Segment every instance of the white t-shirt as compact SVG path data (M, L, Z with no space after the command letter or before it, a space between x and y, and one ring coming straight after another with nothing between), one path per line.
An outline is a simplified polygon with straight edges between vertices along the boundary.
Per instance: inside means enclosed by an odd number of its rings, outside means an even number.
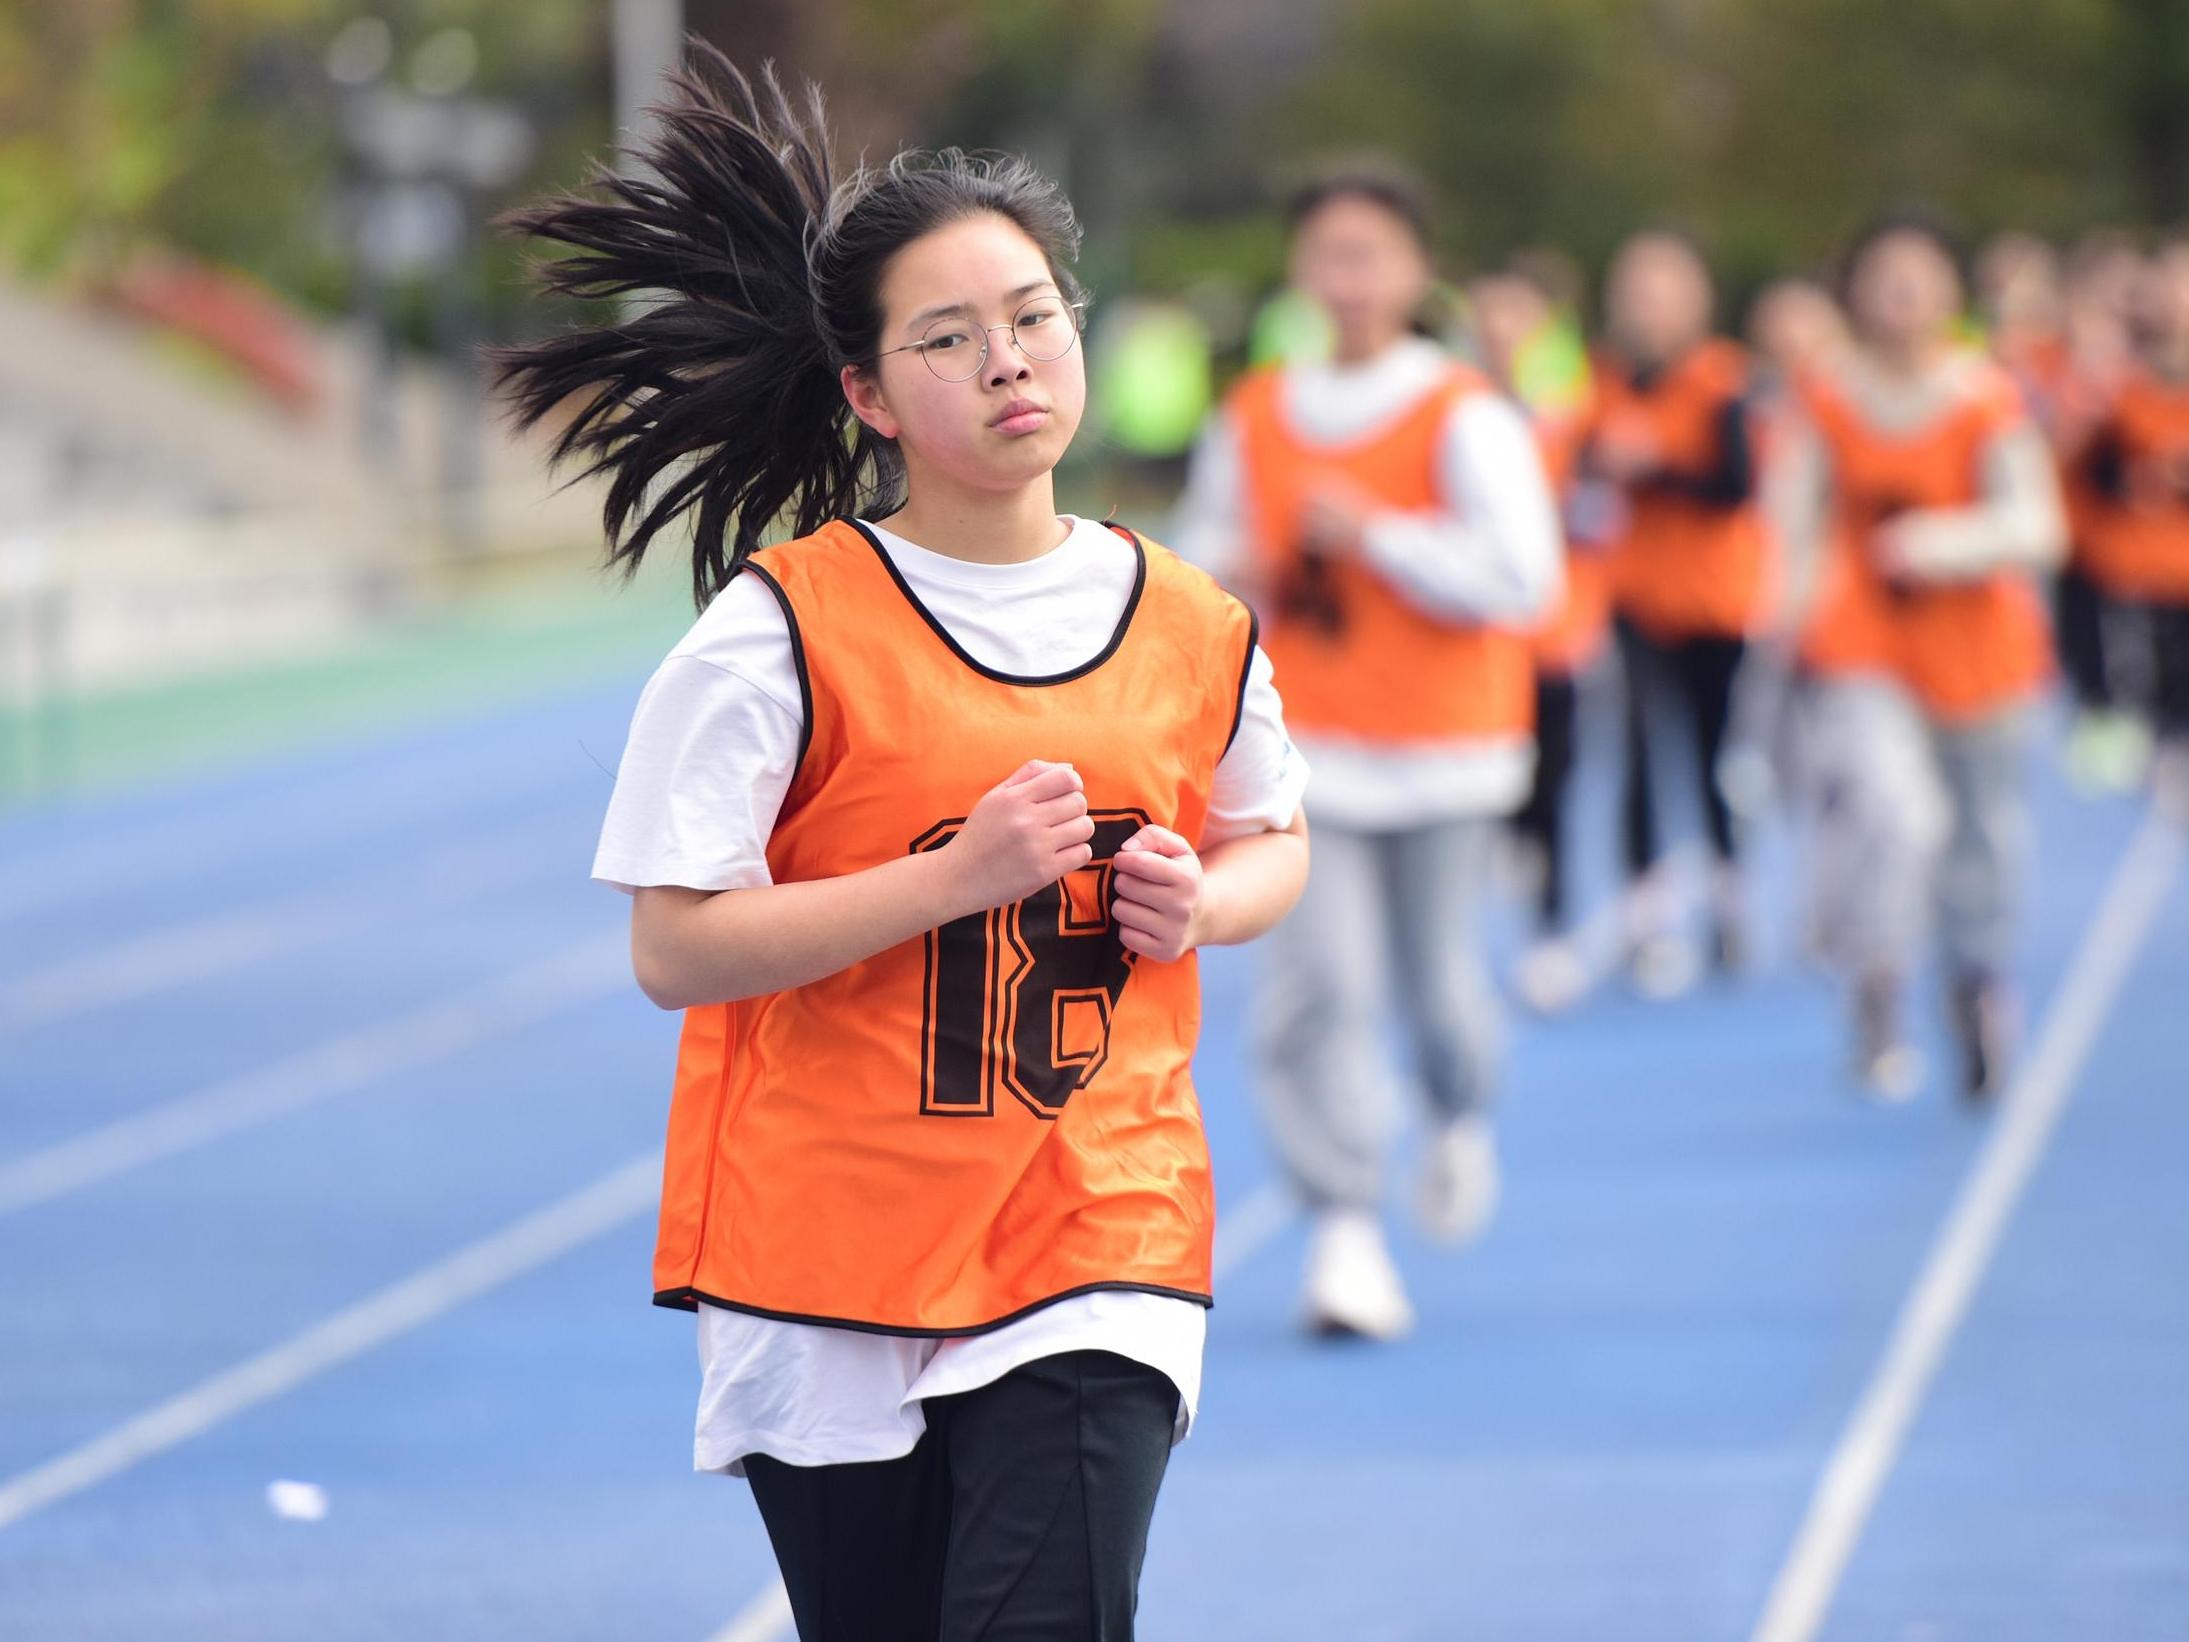
M1563 545L1556 509L1533 435L1519 410L1498 394L1483 392L1460 401L1441 432L1436 463L1442 507L1422 512L1388 511L1372 516L1363 534L1364 559L1422 609L1447 619L1527 628L1553 608L1563 582ZM1525 799L1534 766L1533 737L1522 733L1395 748L1324 734L1303 739L1316 774L1306 805L1316 823L1373 831L1404 829L1461 815L1509 812ZM1281 413L1298 438L1317 445L1351 444L1394 422L1452 370L1452 356L1429 340L1408 336L1373 358L1353 365L1311 364L1286 368L1281 387ZM1167 541L1178 553L1225 581L1242 566L1247 550L1247 474L1237 431L1227 413L1217 415L1202 434Z
M800 1465L891 1459L908 1453L924 1428L921 1399L976 1388L1035 1358L1077 1349L1108 1349L1166 1373L1181 1393L1174 1441L1184 1439L1197 1405L1206 1316L1197 1302L1133 1291L1099 1291L1056 1302L998 1329L966 1337L895 1336L764 1318L702 1302L698 1330L703 1381L695 1432L694 1469L743 1474L742 1455L757 1451ZM795 767L804 721L796 664L782 608L758 577L737 576L709 605L640 691L591 875L624 891L664 883L714 891L769 884L765 847ZM1112 637L1138 574L1133 546L1102 525L1065 516L1067 539L1037 559L1000 566L952 558L870 525L907 585L957 643L985 667L1028 677L1065 672L1097 655ZM1209 819L1198 846L1291 824L1308 777L1305 762L1287 737L1268 659L1258 649L1250 664L1238 731L1215 773Z

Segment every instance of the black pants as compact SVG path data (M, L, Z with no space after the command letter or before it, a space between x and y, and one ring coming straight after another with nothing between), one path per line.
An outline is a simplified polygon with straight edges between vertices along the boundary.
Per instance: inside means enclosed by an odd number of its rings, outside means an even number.
M2112 706L2114 693L2107 663L2106 624L2106 595L2081 571L2071 564L2058 572L2053 588L2055 641L2060 661L2077 705L2088 712Z
M1531 794L1512 820L1517 834L1537 845L1543 870L1536 897L1538 927L1548 934L1563 929L1569 905L1564 842L1566 797L1575 760L1577 685L1571 674L1538 672L1535 691L1537 757Z
M1731 715L1733 684L1747 647L1741 637L1706 635L1670 642L1654 639L1623 619L1618 622L1618 638L1625 675L1627 753L1624 798L1624 838L1626 863L1632 877L1646 872L1662 854L1663 842L1655 805L1650 768L1652 727L1668 709L1683 714L1692 732L1690 737L1708 837L1718 861L1729 863L1737 856L1732 814L1716 774Z
M2189 603L2179 604L2152 604L2144 607L2152 648L2152 719L2157 736L2168 741L2189 741Z
M1133 1636L1138 1583L1157 1493L1167 1464L1179 1393L1167 1376L1112 1352L1075 1351L1035 1360L985 1387L923 1403L927 1428L910 1455L887 1461L798 1468L759 1454L746 1457L747 1473L785 1581L801 1642L1120 1642Z

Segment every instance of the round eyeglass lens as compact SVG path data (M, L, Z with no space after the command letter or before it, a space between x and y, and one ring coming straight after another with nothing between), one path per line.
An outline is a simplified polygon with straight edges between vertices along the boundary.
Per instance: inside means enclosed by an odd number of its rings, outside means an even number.
M992 335L964 318L952 317L936 320L923 335L920 351L931 371L941 379L954 382L968 380L979 372L993 343ZM1076 314L1060 297L1042 296L1022 304L1009 328L1022 355L1042 363L1057 360L1069 352L1077 337Z

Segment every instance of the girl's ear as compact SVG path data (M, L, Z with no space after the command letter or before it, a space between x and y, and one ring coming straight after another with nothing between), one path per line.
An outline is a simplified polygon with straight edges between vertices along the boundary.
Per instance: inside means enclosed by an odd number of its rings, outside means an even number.
M855 365L844 365L840 371L840 381L845 398L859 420L883 438L893 440L899 436L900 427L888 408L877 378Z

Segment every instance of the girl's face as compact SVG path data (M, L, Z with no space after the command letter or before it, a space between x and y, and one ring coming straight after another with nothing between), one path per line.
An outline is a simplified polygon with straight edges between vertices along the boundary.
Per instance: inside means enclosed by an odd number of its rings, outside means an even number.
M1944 337L1958 314L1961 301L1960 279L1951 259L1928 235L1912 231L1893 231L1867 248L1853 272L1849 293L1851 315L1867 339L1886 348L1903 351L1924 347Z
M2146 263L2138 289L2137 315L2139 331L2152 345L2172 349L2189 342L2189 243L2169 246Z
M1542 328L1549 318L1547 303L1534 287L1523 280L1505 275L1490 275L1477 280L1471 288L1472 330L1485 366L1497 377L1510 383L1521 350Z
M1295 227L1290 250L1289 280L1326 311L1334 327L1341 356L1358 359L1383 348L1402 334L1427 297L1432 279L1432 263L1408 223L1390 208L1364 197L1340 194L1325 200Z
M1802 280L1786 279L1770 285L1755 303L1750 325L1751 341L1758 352L1773 365L1792 374L1812 367L1828 357L1840 344L1844 335L1841 317L1831 297L1819 287Z
M845 366L841 383L860 421L899 444L912 486L926 473L972 490L1005 492L1039 480L1056 466L1080 423L1086 402L1083 352L1071 333L1075 323L1042 250L1018 225L999 214L982 213L931 231L898 250L886 267L880 284L881 356L872 367ZM1053 352L1070 339L1061 356L1044 361L1029 354ZM985 335L988 352L975 371Z
M1618 253L1608 275L1606 297L1606 326L1619 346L1641 360L1668 360L1708 334L1713 292L1708 271L1687 245L1676 239L1659 235L1644 235L1629 241Z

